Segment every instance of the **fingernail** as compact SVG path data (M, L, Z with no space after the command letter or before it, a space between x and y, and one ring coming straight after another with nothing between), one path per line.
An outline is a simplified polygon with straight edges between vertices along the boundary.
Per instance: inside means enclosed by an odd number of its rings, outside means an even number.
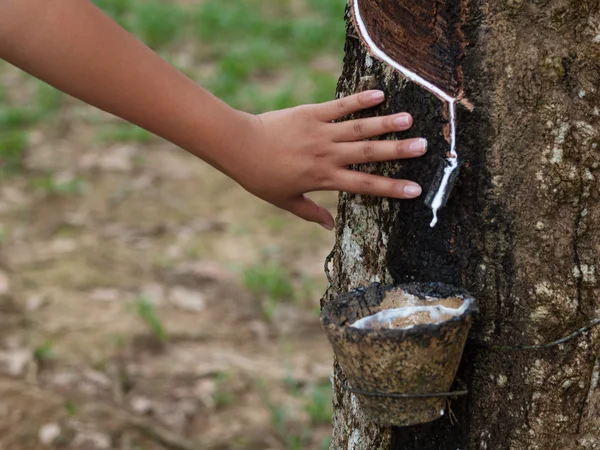
M324 223L320 223L320 225L324 228L329 231L332 231L333 230L333 226L329 224Z
M406 196L410 198L414 198L420 196L422 192L422 190L420 186L416 184L408 184L404 186L403 191Z
M409 147L409 151L412 153L420 155L426 153L427 149L427 140L422 138L412 143Z
M375 101L379 101L383 100L385 96L384 92L380 91L375 91L371 93L371 99Z
M410 121L408 116L406 115L402 115L394 120L394 124L399 127L403 128L409 126Z

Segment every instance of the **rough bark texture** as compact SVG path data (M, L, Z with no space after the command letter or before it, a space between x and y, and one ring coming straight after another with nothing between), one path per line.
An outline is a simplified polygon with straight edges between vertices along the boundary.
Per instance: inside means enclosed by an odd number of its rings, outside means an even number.
M554 341L600 316L600 18L599 0L463 0L464 20L461 32L468 43L462 64L465 94L475 108L472 112L458 106L458 152L463 164L458 182L435 230L428 227L432 215L422 200L400 201L341 194L337 227L338 237L331 266L332 284L323 301L328 302L335 294L375 281L389 282L440 281L468 288L479 300L480 312L473 325L471 340L490 344L513 345ZM374 426L364 420L354 397L340 388L345 378L338 365L334 369L334 426L333 449L600 449L600 327L555 348L532 351L495 351L469 344L458 376L468 384L471 395L450 405L453 415L427 425L397 429ZM340 96L371 88L386 90L387 104L364 115L380 115L408 110L415 117L414 129L395 138L426 136L430 152L419 160L362 166L359 170L416 180L427 189L448 146L443 134L448 112L441 101L378 61L371 58L349 22L345 67L339 85Z

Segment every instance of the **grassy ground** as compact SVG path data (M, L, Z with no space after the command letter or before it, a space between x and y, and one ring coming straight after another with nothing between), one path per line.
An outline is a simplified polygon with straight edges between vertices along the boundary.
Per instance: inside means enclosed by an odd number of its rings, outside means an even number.
M0 449L33 450L45 448L147 450L177 448L212 449L326 449L331 426L330 349L317 323L318 301L326 285L321 265L332 244L332 236L317 226L306 224L251 197L231 181L180 150L138 128L89 107L4 64L0 66L0 397ZM183 0L179 3L135 0L95 0L100 7L189 76L236 107L255 112L332 99L340 69L344 35L343 0ZM319 201L334 209L335 194L318 194Z

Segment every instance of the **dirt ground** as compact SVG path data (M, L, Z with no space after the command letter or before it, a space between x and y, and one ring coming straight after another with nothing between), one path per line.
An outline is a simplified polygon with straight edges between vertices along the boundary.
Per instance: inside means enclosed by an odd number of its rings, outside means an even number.
M210 167L155 137L147 142L94 143L92 132L118 120L69 98L52 121L31 131L23 171L0 180L0 450L75 449L326 449L330 430L328 387L333 355L318 322L319 299L326 286L322 263L333 244L333 235L317 226L305 223L256 199ZM294 289L293 299L277 300L273 313L265 314L265 297L251 293L243 275L250 268L268 266L285 272ZM316 195L326 207L335 210L336 194ZM18 73L4 70L3 84L20 83Z

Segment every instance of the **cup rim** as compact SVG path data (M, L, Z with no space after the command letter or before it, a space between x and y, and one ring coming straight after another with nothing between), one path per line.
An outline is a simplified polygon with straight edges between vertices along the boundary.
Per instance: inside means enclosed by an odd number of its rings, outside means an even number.
M395 339L407 337L414 335L435 334L444 328L460 326L471 320L472 315L478 312L478 307L475 298L464 289L445 283L438 282L428 283L413 282L411 283L382 285L378 283L373 283L367 287L359 287L339 295L332 301L323 306L320 316L320 321L323 327L327 332L335 334L342 334L349 338L377 337L381 339L391 338ZM350 323L339 324L332 320L334 308L349 295L363 295L370 289L377 289L381 290L382 301L387 292L396 289L402 289L409 293L422 297L426 295L435 297L437 293L439 298L456 296L470 302L463 313L448 320L438 323L429 323L415 325L409 328L385 328L377 329L352 327Z

